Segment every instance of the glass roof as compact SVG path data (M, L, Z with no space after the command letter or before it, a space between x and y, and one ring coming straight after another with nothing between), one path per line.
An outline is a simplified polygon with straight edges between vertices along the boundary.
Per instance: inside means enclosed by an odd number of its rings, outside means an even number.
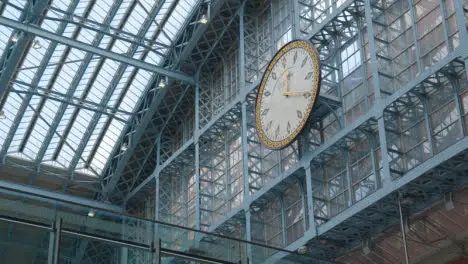
M41 38L37 37L31 43L10 82L6 98L0 103L0 107L5 113L6 119L0 120L0 148L3 154L39 164L44 164L97 177L101 175L122 132L151 84L155 74L151 72L137 68ZM198 1L184 0L177 1L131 0L100 1L86 0L53 0L40 23L41 29L153 64L159 65L163 63L166 55L186 20ZM27 9L25 0L9 0L0 16L20 21ZM12 43L16 37L22 35L11 28L0 26L0 51L4 52L8 43Z

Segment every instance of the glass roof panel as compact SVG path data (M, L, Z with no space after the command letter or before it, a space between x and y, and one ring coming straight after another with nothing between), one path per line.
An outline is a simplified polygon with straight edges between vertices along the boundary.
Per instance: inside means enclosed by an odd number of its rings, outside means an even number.
M10 0L1 16L3 16L7 18L15 20L19 20L22 14L22 10L25 6L27 2L28 1L16 0L12 0L11 2Z
M0 108L5 111L7 118L0 121L0 149L7 148L8 154L16 157L98 177L103 171L115 146L120 139L121 134L156 75L151 72L130 66L41 38L36 38L38 46L31 44L28 48L15 76L11 83L11 89ZM173 10L173 1L168 0L161 3L150 0L124 0L119 3L115 1L65 0L54 0L40 24L42 29L117 53L123 54L155 64L161 64L195 4L188 0L179 1ZM1 16L17 20L21 19L25 1L16 1L10 0ZM0 51L3 51L14 33L13 29L0 26ZM12 141L8 146L4 146L8 133L13 133ZM17 129L12 129L15 118L19 120ZM154 19L150 19L155 10L159 10ZM26 107L24 112L18 113L22 105Z

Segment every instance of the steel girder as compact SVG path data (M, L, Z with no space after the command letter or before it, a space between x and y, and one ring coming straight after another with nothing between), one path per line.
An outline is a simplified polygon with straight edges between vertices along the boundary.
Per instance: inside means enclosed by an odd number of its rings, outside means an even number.
M92 118L91 122L83 136L82 144L79 145L75 155L72 160L70 165L72 168L75 167L79 160L82 152L83 152L87 142L91 136L101 116L99 113L95 113ZM116 88L121 80L128 65L124 64L120 64L118 69L111 82L109 87L103 97L100 104L105 106L109 101ZM154 6L153 7L145 21L143 26L137 34L137 38L142 39L150 27L150 26L161 9L163 2L162 2ZM127 54L132 57L134 56L139 46L135 44L130 47L130 48ZM122 93L122 98L119 98L118 102L120 103L127 92L130 86L131 78L130 78L127 85L126 91ZM107 123L102 131L106 131L110 123L111 119L109 118ZM115 39L108 44L110 50L113 45L114 45ZM155 40L158 36L158 32L151 38ZM125 19L122 20L121 25L125 24ZM97 149L93 149L92 153L96 153ZM99 138L102 139L104 132L103 132ZM131 9L130 7L128 13L131 13ZM102 64L105 60L100 60ZM160 26L164 26L162 23ZM89 159L91 160L92 155ZM97 146L98 144L94 145Z
M153 89L147 89L151 91L142 101L141 106L142 110L138 111L139 115L135 119L135 121L123 131L128 137L127 142L131 142L128 147L127 151L120 153L119 148L123 141L115 147L113 153L116 153L106 167L108 168L104 180L103 191L105 194L104 196L114 195L119 200L123 199L122 193L112 194L119 184L120 178L130 158L134 153L135 148L140 148L139 142L159 105L164 99L166 93L169 87L155 91L158 79L156 77L150 84ZM197 8L195 8L190 15L192 19L188 19L184 25L184 30L179 32L179 36L172 46L166 62L167 67L173 68L177 68L184 57L192 41L196 41L202 33L206 25L194 23L190 21L198 21L202 13L202 8L199 3ZM154 130L150 129L150 133L154 135Z
M191 60L187 62L181 59L181 67L192 72L196 69L201 69L201 66L207 64L206 60L212 53L215 47L222 45L232 45L232 35L228 30L235 19L237 13L242 3L218 1L212 4L212 8L211 13L212 17L204 32L200 32L199 36L187 45L194 48L193 52L186 49L180 58L190 58ZM156 142L156 139L162 136L163 129L173 123L172 116L178 116L176 112L185 112L184 108L170 110L175 106L170 104L165 106L161 104L161 109L155 114L152 122L154 128L148 128L145 137L147 142L146 147L149 149L138 151L141 153L146 153L143 160L148 161L150 156L155 157L154 150L155 145L150 142ZM126 178L133 178L134 182L140 183L143 179L139 173ZM155 168L154 163L144 165L150 168L142 170L147 173ZM127 187L123 193L129 197L128 194L133 188L135 183ZM193 53L200 61L192 61ZM142 156L135 156L132 160L142 159ZM213 42L211 38L214 37L217 39ZM223 25L214 28L213 25ZM164 153L172 155L163 149ZM194 47L193 43L200 43ZM171 112L170 116L164 113ZM173 96L168 96L175 98L176 92ZM130 168L126 171L130 172L132 169ZM148 177L148 173L142 176ZM164 157L160 160L164 162ZM165 125L160 126L161 122ZM176 121L174 125L179 124ZM188 104L180 104L184 106ZM146 144L138 144L143 146ZM160 155L163 157L168 155ZM188 57L181 57L183 55Z
M146 62L135 59L113 52L81 42L64 37L33 26L2 17L0 17L0 24L8 27L39 36L43 38L69 46L113 60L141 69L160 74L163 76L167 76L174 79L181 80L188 83L194 84L194 77L178 71L170 70L163 67L154 65Z
M34 171L38 171L39 165L50 141L53 135L57 136L58 135L61 140L60 146L67 144L62 136L57 134L55 131L67 105L72 105L79 106L80 109L96 110L97 114L94 115L93 121L87 133L88 138L94 125L99 116L103 114L111 116L110 120L115 117L116 121L121 119L114 114L130 116L135 116L138 114L123 112L117 109L112 109L106 106L86 101L84 98L74 98L71 96L77 84L93 55L92 51L86 53L85 62L82 66L72 82L74 88L68 90L67 94L57 93L53 91L49 91L49 89L53 84L54 79L53 78L47 88L43 88L33 84L29 89L33 91L12 90L12 92L20 95L24 99L23 106L27 105L30 97L34 95L43 96L39 108L41 109L46 98L50 99L52 98L61 103L58 112L54 120L44 120L42 116L39 115L40 110L36 111L34 108L35 115L34 120L39 118L51 127L38 153ZM111 42L113 42L117 39L122 39L129 40L122 37L123 36L129 37L135 39L132 43L131 47L142 46L146 45L142 42L141 44L137 41L149 41L142 36L126 36L128 35L132 35L119 29L110 27L109 31L102 30L87 26L84 24L75 32L74 36L76 36L81 28L92 29L97 32L95 40L92 44L92 46L99 44L99 40L103 38L103 36L114 36L108 32L114 31L117 33ZM71 16L70 19L56 19L60 26L58 32L59 34L67 23L72 24L80 24L73 21L73 19L79 18L81 23L95 23L94 21L90 21L85 17L76 17L72 12L78 1L76 1L68 7L67 13ZM42 63L36 76L40 76L42 71L44 70L51 55L54 47L57 46L58 42L52 42L51 47L42 61ZM112 21L112 17L116 14L118 7L122 1L115 3L112 11L103 23L105 24ZM85 144L81 144L72 161L72 165L77 164ZM87 45L73 40L69 40L65 42L67 53L74 45ZM154 5L151 15L146 24L150 24L152 21L151 17L155 17L163 3L159 5ZM45 34L55 34L46 32L43 30L30 25L22 26L32 30L32 28L41 35L41 32ZM9 137L6 146L3 150L5 152L7 151L9 143L15 133L9 133ZM30 134L31 130L29 129L21 145L23 146ZM70 166L70 170L71 178L73 179L74 172L73 170L75 166ZM167 34L159 28L156 34ZM101 102L105 103L108 100L109 96L105 96ZM53 36L53 39L60 38L65 41L61 36ZM27 38L21 36L19 43ZM132 7L128 9L127 17L132 10ZM102 29L105 25L101 24L97 25ZM53 20L55 18L45 17L45 19ZM36 123L33 121L29 127L30 128ZM93 2L87 7L90 9L94 2ZM136 1L131 5L135 6L138 2ZM2 155L2 159L6 159L6 155ZM113 88L111 87L108 91L108 95ZM117 81L117 78L114 78L114 85ZM12 131L16 129L16 124L12 129ZM14 21L10 21L17 25L19 24ZM48 6L50 10L55 8ZM55 10L57 11L64 12L64 10ZM170 11L166 18L171 15ZM72 44L69 47L66 43ZM105 56L100 60L103 61ZM45 3L43 0L41 3ZM15 122L17 125L19 122ZM58 68L62 66L61 64Z
M295 250L315 237L323 237L324 240L311 241L309 245L320 248L315 254L329 254L333 251L334 256L338 253L337 246L342 246L345 242L354 245L364 236L383 229L397 220L393 193L396 191L411 195L422 190L426 195L435 194L429 201L439 198L441 192L454 188L459 184L466 184L466 183L447 174L447 168L453 166L459 168L464 161L464 155L467 144L466 138L427 160L398 180L394 181L383 179L383 186L373 194L344 211L339 215L332 218L327 222L306 232L303 238L290 245L288 249ZM311 153L307 153L295 167L286 173L280 176L280 180L273 181L261 191L252 197L253 203L270 200L268 193L280 186L300 170L310 168L310 163L320 162L332 153L338 151L357 138L356 134L364 135L370 131L378 131L381 143L386 141L386 137L380 135L385 129L382 117L383 112L396 107L399 103L403 108L408 100L404 98L420 89L420 83L431 83L433 78L437 78L439 72L450 72L464 63L459 58L467 58L467 47L460 47L451 53L392 94L386 97L376 96L377 101L367 113L352 124L346 127L327 142ZM324 49L331 46L325 42L332 32L339 31L340 25L348 21L344 15L342 21L337 21L338 14L346 12L348 17L356 16L362 18L364 14L362 2L358 1L347 1L332 13L320 26L315 28L312 40L317 45L323 45ZM201 136L212 125L217 121L236 104L233 102L225 107L217 117L200 131ZM134 194L154 177L149 177L128 196ZM231 211L219 224L229 220L233 215L237 215L238 211ZM173 160L184 152L182 146L168 161ZM410 209L417 211L425 206L420 204ZM382 177L389 177L389 170L384 170ZM272 260L282 258L283 254L273 256ZM438 185L444 186L441 190L433 189ZM388 169L388 160L384 162ZM387 149L386 145L381 145L382 148ZM449 162L441 166L438 165L445 162ZM437 167L436 173L432 170ZM275 191L273 197L279 192ZM463 31L460 35L466 35ZM329 51L333 52L333 46ZM376 70L375 66L370 70ZM375 71L375 77L379 73ZM431 179L430 183L426 179Z
M210 132L212 128L216 130L217 126L222 124L225 117L230 115L229 113L235 109L239 109L242 102L246 96L246 94L242 93L234 100L228 104L214 117L203 127L200 130L200 136ZM193 140L189 140L175 152L162 164L156 170L139 185L127 195L127 199L130 199L132 195L136 193L154 178L157 177L156 171L160 171L170 164L176 158L183 153L193 144ZM333 109L338 106L336 99L332 96L321 96L321 103L324 108ZM258 87L259 81L247 87L246 91L250 94L250 98L252 98L253 91Z
M146 102L141 105L146 105L147 110L143 113L145 117L140 120L145 122L143 123L139 121L134 132L127 132L126 134L132 137L129 141L132 142L126 152L122 155L118 154L116 159L111 161L107 167L109 168L109 175L105 176L104 193L109 194L116 188L122 173L128 161L139 141L156 110L161 101L163 101L168 88L164 89L160 89L156 99L153 103ZM178 68L180 64L187 55L191 46L191 43L196 42L207 26L203 24L199 25L190 21L198 21L203 11L204 7L199 6L199 8L194 10L190 16L192 19L187 20L184 26L184 31L180 32L177 43L176 41L171 49L167 63L168 67ZM214 4L213 10L216 11L216 7L223 1L219 1ZM118 194L120 200L123 198L123 194ZM110 171L115 170L115 173Z
M8 181L0 180L0 189L9 191L14 192L19 192L25 195L35 195L49 199L66 202L74 204L86 206L92 208L107 210L117 212L122 212L122 208L114 205L91 200L85 198L81 198L76 196L72 196L60 193L37 188L19 184L13 183Z
M151 173L156 164L155 146L158 144L158 138L164 131L173 116L182 116L187 114L180 105L186 105L193 100L191 93L192 86L181 84L172 84L171 87L157 111L151 124L152 127L146 130L133 154L128 163L117 186L119 193L125 194L143 180L139 175L147 175ZM160 121L155 122L155 118ZM178 97L173 97L177 95L178 93Z
M9 82L15 74L15 70L20 63L25 52L31 44L32 40L32 35L27 34L22 38L18 39L16 43L10 41L4 52L0 61L1 68L0 75L0 99L3 98L6 91L9 86ZM32 25L39 24L42 18L41 17L49 4L49 1L33 1L28 3L20 18L23 22ZM4 9L6 5L2 4L2 9Z
M11 49L11 52L4 51L2 58L4 67L2 71L1 79L0 80L2 87L1 89L6 89L6 87L10 87L11 80L14 79L15 72L18 66L23 59L27 50L31 45L33 39L32 34L26 33L24 37L20 38L7 49ZM32 1L22 13L22 18L27 23L39 24L41 20L41 15L50 4L46 1L42 1L38 4L34 5ZM9 145L10 145L19 123L19 119L15 119L14 125L10 129L9 134L3 145L2 151L0 155L2 164L5 164L6 155ZM23 113L28 105L29 100L26 100L21 106L21 113ZM3 102L6 98L3 91L0 89L0 102ZM29 98L33 96L26 94L25 97ZM31 10L35 13L28 14ZM18 117L21 118L22 114Z

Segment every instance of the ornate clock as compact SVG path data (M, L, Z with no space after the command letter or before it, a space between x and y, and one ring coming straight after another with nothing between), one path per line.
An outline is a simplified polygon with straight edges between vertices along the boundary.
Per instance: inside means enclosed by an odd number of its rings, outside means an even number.
M281 149L291 144L303 129L310 115L319 94L320 74L320 66L318 54L310 42L301 40L289 42L278 51L269 64L264 74L257 94L256 105L256 125L257 133L262 143L271 149Z

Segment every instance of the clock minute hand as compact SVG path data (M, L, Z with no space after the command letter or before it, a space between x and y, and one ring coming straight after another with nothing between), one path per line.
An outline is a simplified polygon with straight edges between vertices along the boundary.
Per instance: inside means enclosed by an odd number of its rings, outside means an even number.
M312 94L311 93L310 91L290 91L286 92L283 92L283 95L288 96L297 96L304 95L308 96Z
M286 93L288 90L288 77L289 73L287 69L284 74L282 74L286 76L283 87L283 93Z

